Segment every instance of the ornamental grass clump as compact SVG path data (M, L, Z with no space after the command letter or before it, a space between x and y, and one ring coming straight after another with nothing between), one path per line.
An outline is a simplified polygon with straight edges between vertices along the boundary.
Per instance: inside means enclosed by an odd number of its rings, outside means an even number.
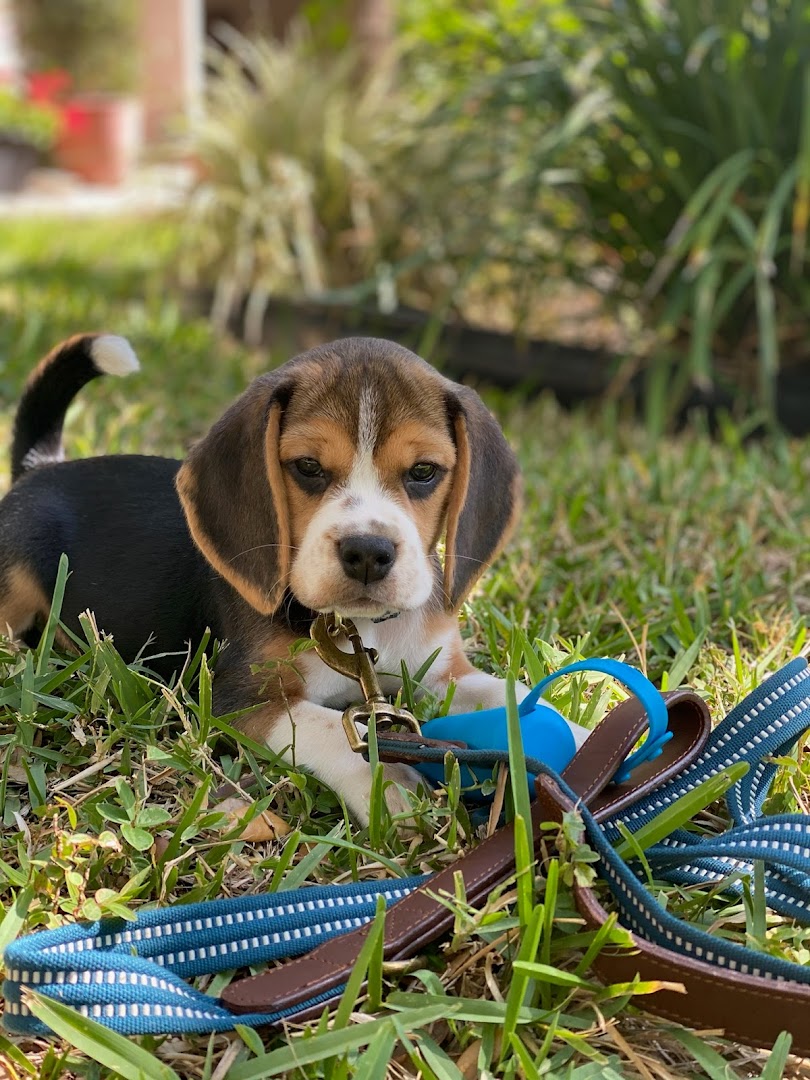
M808 310L807 231L810 214L810 23L805 0L705 0L672 0L664 5L644 0L626 0L621 4L585 4L577 9L584 27L575 47L588 61L587 87L602 83L610 92L609 110L596 118L577 193L584 211L583 229L597 244L618 296L639 306L646 320L685 351L692 380L706 386L719 375L752 391L763 408L773 413L778 366L810 362L805 334L798 333Z
M364 280L402 244L401 208L390 176L395 158L409 137L410 127L402 98L392 87L387 68L361 79L352 56L319 57L302 33L283 45L266 39L249 40L230 32L226 47L214 46L209 53L210 74L205 116L192 131L193 150L202 174L188 208L187 266L194 278L216 282L218 311L227 310L235 299L293 295L311 297Z

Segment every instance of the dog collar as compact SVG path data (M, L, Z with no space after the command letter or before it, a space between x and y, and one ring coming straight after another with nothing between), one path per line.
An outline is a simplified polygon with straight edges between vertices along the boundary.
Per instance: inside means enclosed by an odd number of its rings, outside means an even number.
M396 618L400 615L400 611L391 611L370 620L372 623L377 624Z

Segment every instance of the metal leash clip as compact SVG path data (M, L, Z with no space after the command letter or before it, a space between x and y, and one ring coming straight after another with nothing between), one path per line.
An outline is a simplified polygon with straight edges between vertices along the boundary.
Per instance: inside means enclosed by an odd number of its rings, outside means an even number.
M350 706L343 712L343 725L351 748L354 752L363 753L368 749L368 742L358 730L357 725L375 723L376 730L387 730L396 725L402 725L415 735L420 735L420 724L409 710L390 705L382 693L375 669L378 656L376 650L365 646L354 623L350 620L330 613L316 617L310 632L320 659L332 669L358 682L364 697L364 703ZM336 639L344 634L353 648L353 653L348 653L339 648Z

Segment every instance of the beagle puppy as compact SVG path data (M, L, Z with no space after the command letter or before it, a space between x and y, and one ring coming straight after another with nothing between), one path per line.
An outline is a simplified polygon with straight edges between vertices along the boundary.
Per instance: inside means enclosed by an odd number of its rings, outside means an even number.
M307 651L288 664L292 644L307 634L316 612L336 612L354 620L365 644L378 650L383 691L395 693L402 660L413 671L435 650L441 649L423 684L440 698L454 680L453 710L503 705L503 682L474 669L464 655L456 616L464 599L513 531L521 500L518 464L499 427L476 393L443 377L416 355L391 341L352 337L310 350L255 380L182 461L127 454L64 462L61 437L66 408L81 386L101 374L124 375L139 367L129 343L114 335L84 335L71 338L46 357L30 376L16 414L11 456L13 486L0 505L0 628L30 644L47 617L61 553L68 553L70 569L62 610L62 623L79 633L78 615L89 608L127 661L136 660L150 642L146 665L167 676L179 666L177 654L192 649L207 628L228 643L217 659L213 708L220 715L247 709L238 726L335 789L359 823L368 823L371 775L368 763L350 749L341 722L343 708L358 699L358 686ZM387 799L394 812L408 809L406 789L415 788L419 775L404 765L386 765ZM435 548L445 538L443 566Z

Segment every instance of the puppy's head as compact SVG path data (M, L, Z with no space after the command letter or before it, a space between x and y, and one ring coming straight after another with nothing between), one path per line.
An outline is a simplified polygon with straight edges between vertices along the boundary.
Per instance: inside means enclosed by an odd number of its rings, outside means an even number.
M393 343L376 339L344 339L301 355L271 374L258 378L194 448L178 474L178 489L194 540L217 571L257 610L272 615L288 587L300 603L313 610L336 611L348 617L378 617L423 606L436 588L434 549L443 531L447 530L442 602L447 611L457 609L481 573L507 540L519 509L519 475L516 460L493 418L473 391L450 382L414 354Z

